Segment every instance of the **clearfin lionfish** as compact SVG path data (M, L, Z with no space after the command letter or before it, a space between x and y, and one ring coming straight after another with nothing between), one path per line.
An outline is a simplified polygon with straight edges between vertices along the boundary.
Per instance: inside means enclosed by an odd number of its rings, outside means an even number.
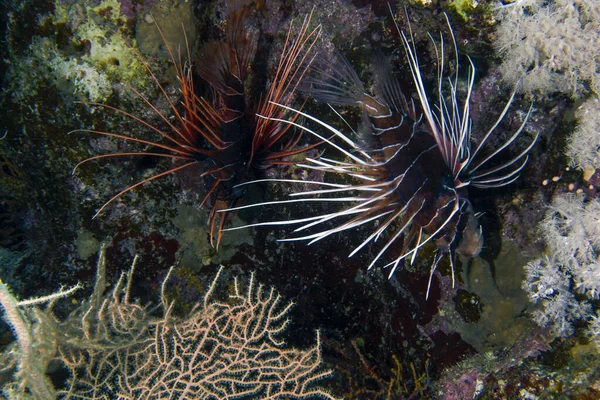
M518 129L509 139L496 149L486 150L485 144L506 114L515 96L514 92L497 120L476 146L472 146L469 104L475 80L475 67L469 56L466 98L458 99L458 49L451 29L457 72L450 78L444 78L443 36L439 47L430 35L437 55L437 84L433 96L427 93L420 71L419 61L411 31L408 36L398 28L409 64L420 107L406 98L381 56L374 65L377 81L374 95L366 93L361 80L349 64L343 58L335 62L333 68L317 68L309 92L318 100L334 105L352 105L360 107L365 116L364 129L360 140L354 140L336 128L313 116L284 104L276 104L281 108L303 118L302 125L294 120L276 119L313 135L341 154L342 158L307 159L301 167L347 176L356 183L347 184L294 180L290 182L319 185L320 189L294 193L291 200L277 201L262 204L305 202L342 202L349 205L339 211L295 220L260 223L250 226L300 224L294 232L300 232L316 226L317 232L283 240L286 241L309 240L311 244L330 235L371 223L373 232L349 254L350 258L368 244L382 241L377 253L369 266L369 270L393 247L402 249L399 255L384 266L391 267L390 277L406 258L412 263L422 247L430 241L438 247L431 266L427 293L428 297L434 271L443 256L449 256L453 282L455 278L454 261L456 252L468 257L478 256L483 244L482 230L468 196L468 187L490 188L508 185L518 178L528 159L528 153L536 141L537 135L524 150L506 160L506 150L522 132L531 109ZM263 116L272 121L273 117Z
M243 192L233 187L243 182L259 179L264 170L275 165L291 164L287 157L304 152L313 146L298 147L301 135L293 135L288 126L274 121L285 118L297 119L297 115L289 113L282 105L290 106L294 100L297 88L313 60L312 49L320 33L320 26L309 30L311 15L306 17L298 30L291 24L275 71L261 96L252 95L248 87L249 75L256 74L252 62L257 51L259 31L251 26L249 18L255 9L252 1L230 0L228 4L228 14L222 38L204 44L193 64L189 44L187 50L187 61L182 61L182 56L171 49L157 25L176 71L181 97L181 105L173 101L142 55L132 48L157 86L169 106L168 112L161 111L146 97L134 88L131 88L158 118L162 128L138 116L107 104L84 103L122 114L156 136L158 140L148 140L119 133L85 129L79 129L71 132L85 132L114 138L141 147L140 151L131 151L93 156L77 164L74 169L93 160L126 156L168 158L174 163L168 168L122 190L101 206L94 217L101 213L106 207L126 193L144 184L195 165L200 167L200 174L205 186L205 194L200 206L208 205L211 210L209 219L211 244L218 246L227 214L218 211L233 207L242 203ZM206 98L198 94L198 75L209 87L210 95ZM257 114L267 117L258 118Z

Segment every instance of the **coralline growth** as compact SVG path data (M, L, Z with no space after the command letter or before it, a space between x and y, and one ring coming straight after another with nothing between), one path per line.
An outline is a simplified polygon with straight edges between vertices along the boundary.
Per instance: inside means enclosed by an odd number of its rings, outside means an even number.
M569 157L571 165L583 171L585 180L589 179L596 169L600 168L600 97L593 95L579 107L576 113L577 123L575 130L568 140L566 151L566 155Z
M495 45L503 58L501 69L505 80L514 86L521 81L520 88L524 93L547 95L557 91L565 93L575 98L580 97L589 90L600 94L600 48L596 45L600 40L600 4L595 0L518 0L501 8L498 17L500 21L495 39Z
M101 399L114 398L173 399L248 397L267 399L336 399L318 383L332 373L322 367L319 331L314 346L306 350L287 347L282 335L289 323L288 313L293 303L284 304L275 290L256 283L253 274L244 289L235 277L227 300L216 300L222 267L207 288L203 299L184 317L174 316L172 301L168 300L165 291L170 274L162 281L158 317L156 308L141 304L130 297L137 257L133 261L129 273L123 273L113 288L106 293L106 259L103 249L99 256L95 288L91 296L66 318L60 319L52 310L53 303L62 298L71 297L80 285L50 295L25 301L17 301L4 284L0 283L0 304L17 340L15 349L10 347L1 355L0 371L16 371L13 381L4 385L3 390L8 399L34 398L48 400L55 398L72 399ZM53 359L69 372L66 387L57 392L46 373ZM45 310L40 309L41 304L48 304Z
M556 196L539 228L548 248L548 256L532 261L525 267L526 277L523 286L532 302L539 303L542 307L533 311L533 319L541 325L550 327L557 336L570 336L573 332L573 322L590 319L589 332L591 337L595 338L599 337L597 318L592 313L592 309L588 300L600 298L600 266L598 259L600 252L600 201L597 199L585 201L584 196L573 194L565 194Z

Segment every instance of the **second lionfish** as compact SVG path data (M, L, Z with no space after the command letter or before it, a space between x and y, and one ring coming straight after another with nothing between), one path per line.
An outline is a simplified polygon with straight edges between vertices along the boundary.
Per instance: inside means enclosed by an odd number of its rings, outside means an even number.
M514 92L496 121L476 146L472 145L469 103L475 80L475 67L469 56L466 97L460 101L458 87L458 52L454 35L450 27L457 73L450 78L444 78L443 36L438 47L431 36L437 57L437 81L433 97L427 93L422 77L412 31L408 35L398 28L409 64L420 107L405 97L398 83L381 58L375 63L376 85L375 95L367 94L357 74L345 60L338 60L333 68L316 68L309 93L316 99L336 106L349 105L358 106L365 115L361 140L356 141L324 121L283 104L277 104L283 109L303 117L306 123L299 124L296 120L276 119L276 121L292 125L317 137L342 154L343 160L323 157L306 160L302 167L349 177L356 182L349 184L295 180L278 181L320 185L320 189L290 194L295 199L257 204L251 206L311 201L342 202L349 204L339 211L295 220L259 223L250 226L300 224L294 232L301 232L333 222L333 227L322 228L316 232L288 239L284 241L307 240L313 243L331 235L371 223L373 227L372 233L349 254L350 258L367 245L381 239L382 243L369 266L369 270L393 247L401 248L400 254L384 265L391 268L390 277L406 258L412 263L425 244L434 242L437 249L430 270L427 297L430 290L432 277L442 257L449 255L453 284L455 280L454 261L456 253L469 257L478 256L483 246L482 229L467 193L468 187L489 188L505 186L515 181L526 164L537 135L525 149L506 159L507 149L522 133L531 108L520 127L498 148L487 150L485 144L505 116L515 96Z
M99 208L94 217L100 214L109 205L127 193L149 182L196 167L190 174L201 179L204 188L198 188L202 196L200 207L206 206L210 209L209 234L211 244L218 248L228 215L224 209L243 203L244 191L234 189L234 185L264 176L267 169L292 163L288 159L309 150L313 145L298 147L302 135L292 135L288 126L270 121L285 118L288 111L272 103L292 104L297 89L313 59L312 48L320 34L320 26L310 29L312 15L306 15L299 29L290 23L273 75L258 69L256 60L261 32L253 26L251 19L256 13L254 2L247 0L227 0L227 14L222 37L205 43L192 63L191 49L187 46L187 60L183 60L180 49L172 51L157 23L157 29L161 36L175 71L181 97L181 104L172 100L166 89L139 52L131 48L156 85L159 95L168 106L163 112L138 90L130 88L155 117L155 122L111 105L88 102L84 104L121 114L143 128L145 136L154 134L155 139L147 139L130 134L88 129L77 129L71 132L84 132L116 139L137 149L98 155L87 158L75 166L74 171L90 161L128 157L167 159L171 161L171 165L123 189L107 201ZM259 81L256 76L270 78L258 97L253 80ZM270 118L256 118L257 112ZM205 96L200 96L202 85L203 80Z

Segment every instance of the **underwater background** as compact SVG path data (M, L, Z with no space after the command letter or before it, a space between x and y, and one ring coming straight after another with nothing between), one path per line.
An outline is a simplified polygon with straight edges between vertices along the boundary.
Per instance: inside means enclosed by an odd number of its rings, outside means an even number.
M332 1L34 0L1 2L0 217L0 301L4 323L0 324L0 384L4 398L176 398L513 399L556 398L595 399L600 397L600 205L597 187L600 180L600 5L595 0L437 1ZM332 63L341 53L370 92L376 84L374 59L382 53L406 97L419 104L401 33L410 30L426 89L435 92L439 60L457 77L456 94L469 94L472 140L476 144L497 121L515 89L515 97L487 144L499 148L523 125L523 133L511 144L512 158L536 140L518 180L504 187L468 190L483 233L483 248L476 258L456 257L454 285L449 259L441 260L428 285L435 246L432 241L388 278L388 268L367 268L380 249L368 245L352 257L347 256L373 232L365 225L316 241L277 241L295 236L291 227L274 225L219 232L223 229L265 222L301 219L337 211L339 204L320 202L285 203L293 193L307 189L296 182L256 183L242 190L228 182L232 177L348 184L348 178L304 167L306 159L330 155L321 141L291 131L293 146L283 143L253 171L251 162L219 148L227 168L215 168L212 181L205 177L206 163L220 156L192 151L190 166L129 190L95 215L116 193L177 166L177 159L152 155L164 132L196 115L216 126L230 122L210 111L218 106L245 115L233 132L253 132L280 71L279 62L295 38L305 37L317 63ZM273 98L337 127L359 142L364 117L357 107L334 107L343 120L324 103L314 100L299 77L287 95ZM219 86L217 56L228 39L249 51L248 72L242 79L243 105ZM213 103L194 115L184 102L202 97ZM476 69L473 91L469 91L466 56L470 57ZM290 69L310 81L311 67L300 61ZM447 15L462 59L455 63ZM239 203L268 205L224 213ZM135 144L92 131L143 139ZM98 155L144 151L143 156L98 157ZM431 37L446 36L441 57ZM228 31L231 25L243 27L252 35ZM233 77L245 75L226 60ZM194 145L188 143L178 148L181 155ZM264 127L278 133L279 123ZM192 70L207 59L205 70ZM290 120L290 113L271 117ZM403 250L393 249L392 260Z

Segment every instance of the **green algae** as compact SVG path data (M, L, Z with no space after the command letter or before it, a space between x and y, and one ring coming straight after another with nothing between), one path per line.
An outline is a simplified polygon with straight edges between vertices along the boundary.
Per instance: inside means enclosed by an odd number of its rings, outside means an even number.
M179 1L175 0L158 2L141 17L137 19L136 30L136 41L140 50L146 55L155 57L157 56L168 57L169 55L166 44L176 57L180 55L185 58L187 55L187 49L195 49L195 42L198 35L194 18L192 2Z
M473 12L480 3L476 0L454 0L448 5L455 10L457 14L461 16L465 21L469 20Z
M54 12L40 17L40 22L44 27L44 35L34 36L27 52L27 56L17 61L15 71L16 79L24 84L19 86L18 95L24 98L36 94L41 84L39 77L45 77L64 93L82 100L103 103L113 94L113 84L123 83L139 89L149 86L150 79L145 63L151 62L136 50L138 40L142 43L140 47L143 53L152 56L159 55L155 49L164 48L165 44L153 20L148 23L148 18L139 19L135 38L133 38L133 20L126 17L121 11L119 0L103 0L99 5L92 1L86 1L73 5L57 0L54 5ZM166 2L158 2L156 9L157 20L170 46L175 49L184 48L183 44L182 24L187 27L186 34L190 37L195 37L192 3L180 2L168 3L174 7L165 13ZM20 66L28 66L23 70Z
M176 207L177 211L177 215L173 220L174 225L179 229L179 234L176 238L181 246L182 258L180 262L182 268L191 268L197 270L198 266L203 265L225 263L229 261L239 249L244 244L252 246L254 244L253 229L241 229L224 233L218 250L211 246L209 239L208 214L205 210L202 210L190 205L181 204ZM230 219L232 227L240 226L246 224L238 217L236 216Z
M128 19L123 15L120 9L120 3L116 0L103 0L100 4L94 7L77 4L73 6L57 1L53 21L55 26L67 25L72 33L69 43L74 47L83 46L85 50L84 54L75 58L77 62L85 72L95 74L108 81L127 82L135 86L143 84L146 78L145 68L140 59L131 48L134 43L128 43L126 39ZM75 60L65 57L65 64ZM90 86L94 84L90 81Z
M522 254L518 245L510 240L503 240L502 249L495 261L495 265L491 266L488 262L480 258L473 260L467 281L469 285L469 290L478 296L482 305L480 317L476 323L463 325L459 330L463 339L483 353L497 346L508 346L512 344L531 328L531 324L527 318L523 316L523 311L529 303L526 293L520 288L524 273L522 267L529 260Z
M97 253L100 249L100 242L96 239L92 233L84 228L83 228L78 231L77 236L75 243L77 250L77 254L80 259L85 260Z

